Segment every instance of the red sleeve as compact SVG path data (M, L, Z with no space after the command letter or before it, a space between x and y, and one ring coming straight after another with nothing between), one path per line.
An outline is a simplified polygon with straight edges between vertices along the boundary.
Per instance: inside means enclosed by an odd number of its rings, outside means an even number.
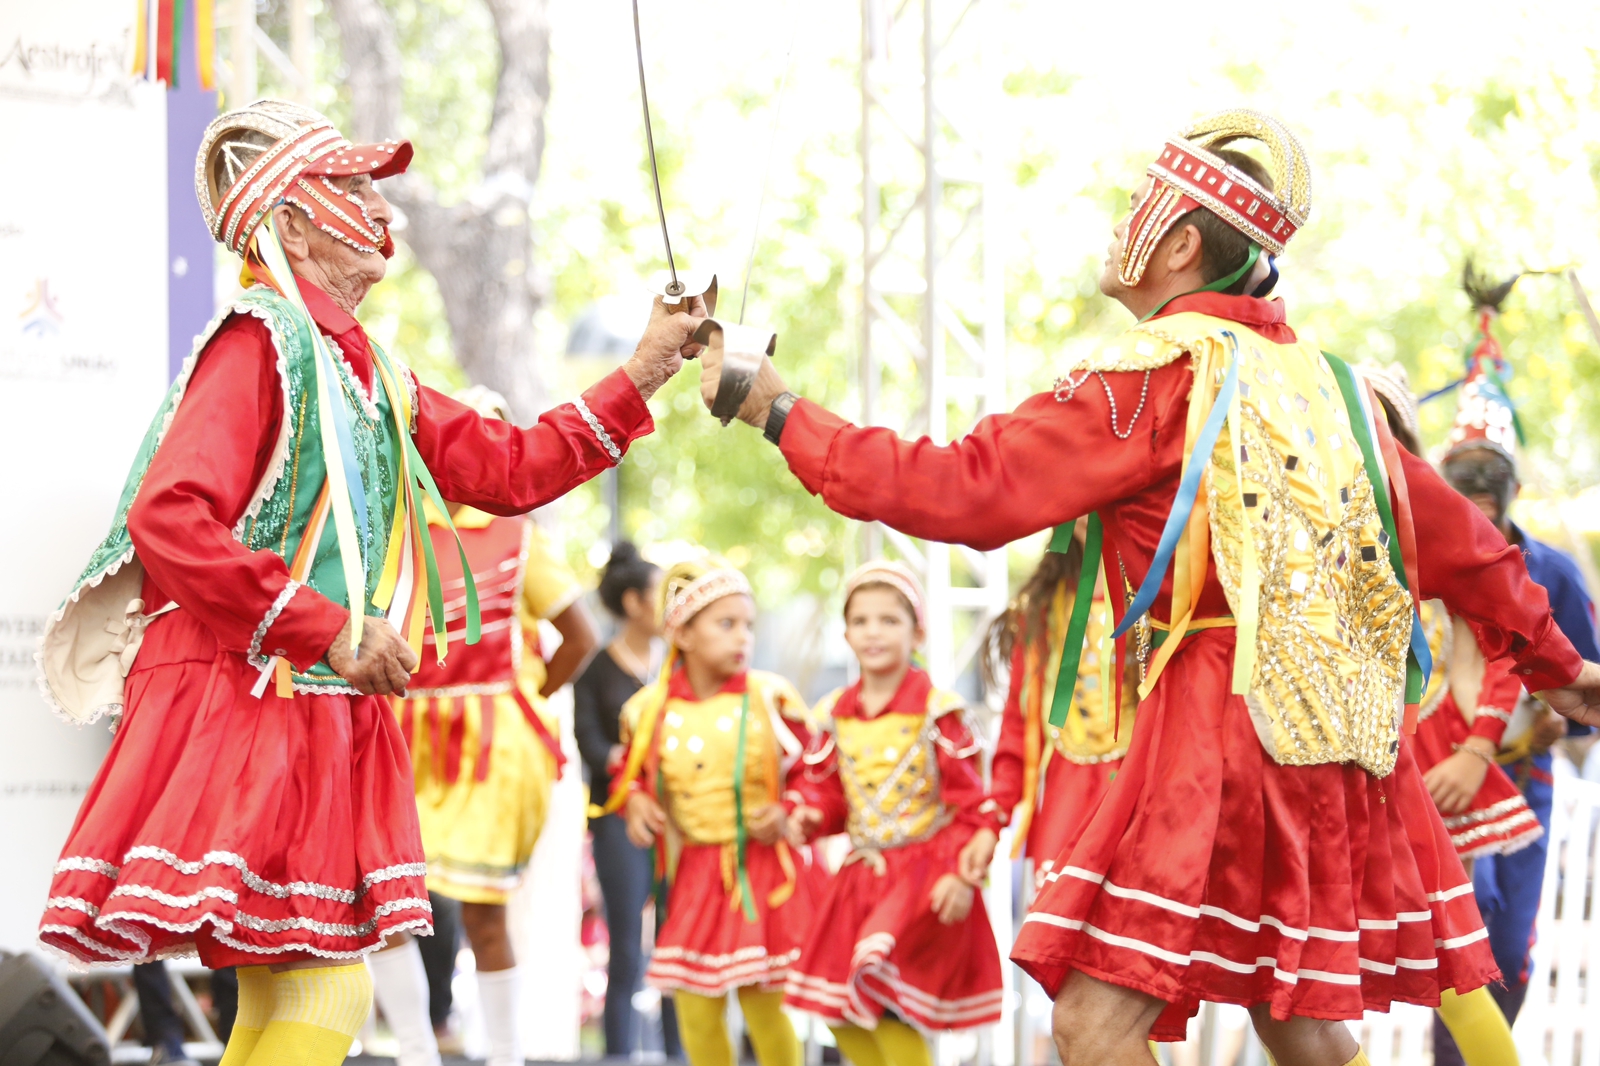
M821 812L824 817L812 836L821 837L845 831L848 809L838 769L835 740L831 732L818 729L804 756L800 772L792 776L791 783L795 796L800 802Z
M981 767L982 745L969 728L964 716L959 713L946 713L937 720L938 731L935 742L941 779L940 786L942 804L954 813L956 822L974 829L989 828L997 833L1004 823L997 804L984 784Z
M1472 503L1449 486L1426 460L1401 452L1416 530L1420 592L1423 599L1441 598L1451 612L1469 620L1477 631L1486 661L1514 658L1513 674L1531 691L1561 687L1571 682L1581 669L1582 659L1554 622L1545 590L1529 578L1522 555Z
M909 443L887 428L856 428L812 402L801 400L791 409L781 437L781 451L801 483L837 513L860 520L879 520L909 535L990 550L1135 494L1171 474L1181 463L1181 448L1163 447L1174 435L1181 446L1192 378L1190 359L1184 358L1150 372L1113 372L1090 376L1065 403L1048 392L1029 397L1013 413L986 417L963 439L942 447L925 438Z
M247 550L232 534L270 462L283 418L282 390L267 330L255 317L240 316L225 324L202 352L183 399L128 514L128 530L149 578L146 588L147 611L163 605L169 598L213 631L222 650L241 653L255 650L284 656L300 670L320 660L348 618L348 610L303 586L282 602L289 580L287 564L270 550ZM280 607L275 621L266 626L267 615Z
M632 441L653 431L653 422L646 403L625 373L620 368L589 389L580 400L547 410L533 427L521 428L484 416L428 387L419 387L416 446L445 499L501 515L519 515L552 501L619 461ZM595 421L592 425L583 415L585 408Z
M1487 663L1470 733L1490 740L1496 747L1500 746L1512 715L1523 691L1520 679L1512 670L1513 662L1508 659L1498 659Z
M996 804L1003 823L1008 824L1023 794L1026 760L1026 726L1020 703L1020 697L1025 665L1025 645L1019 638L1012 655L1010 685L1003 711L999 738L991 766L990 793Z

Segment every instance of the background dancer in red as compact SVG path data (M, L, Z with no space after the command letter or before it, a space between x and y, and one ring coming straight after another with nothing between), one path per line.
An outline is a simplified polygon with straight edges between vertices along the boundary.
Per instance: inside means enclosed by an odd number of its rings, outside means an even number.
M1083 652L1065 720L1059 727L1050 723L1064 643L1081 574L1084 523L1079 522L1064 552L1047 551L1008 611L992 624L984 666L992 678L996 660L1010 663L1009 688L991 771L991 792L1003 816L1015 818L1013 858L1031 858L1036 886L1051 873L1064 847L1073 840L1115 778L1131 742L1137 714L1137 671L1131 663L1123 670L1121 712L1117 713L1113 647L1106 641L1114 624L1103 586L1096 580L1094 605L1088 617ZM992 857L980 838L963 851L963 875L973 881L985 875Z
M519 1066L523 1061L519 1010L521 977L508 926L507 905L523 876L544 825L552 791L564 768L559 721L547 710L547 698L568 681L597 644L593 624L581 602L582 585L553 552L546 534L527 516L504 517L452 503L448 523L442 513L428 515L452 640L466 640L466 586L452 537L459 536L480 595L483 638L475 645L457 648L442 666L429 653L429 639L406 696L395 700L395 711L411 754L430 894L456 900L472 952L487 1043L487 1066ZM427 1008L429 987L421 953L414 942L370 956L377 1000L401 1044L397 1066L436 1066L440 1058ZM476 385L454 396L484 417L511 421L505 398ZM542 655L539 622L550 621L564 639L549 663Z
M1422 602L1418 619L1434 659L1434 671L1421 695L1417 733L1402 740L1413 747L1423 779L1470 877L1475 857L1515 853L1539 841L1545 831L1513 782L1495 762L1495 753L1523 690L1507 659L1487 663L1472 625L1451 615L1439 599ZM1486 986L1462 995L1444 990L1435 1018L1435 1047L1461 1045L1466 1066L1516 1066L1518 1059L1507 1020ZM1416 402L1402 366L1365 363L1357 370L1372 386L1399 447L1420 456Z
M1129 217L1116 227L1101 286L1141 320L1125 334L1067 368L1055 387L949 445L903 441L889 428L858 428L789 392L767 359L738 415L777 443L802 483L842 515L883 521L904 533L988 549L1095 512L1088 540L1141 592L1122 617L1147 665L1138 727L1120 773L1028 916L1012 956L1056 998L1055 1038L1065 1064L1149 1063L1145 1035L1178 1040L1202 999L1248 1005L1258 1033L1279 1062L1324 1066L1366 1061L1345 1027L1326 1024L1400 1001L1437 1005L1442 989L1472 990L1497 976L1467 879L1401 734L1404 708L1422 678L1421 653L1408 642L1416 597L1439 598L1480 627L1490 657L1513 656L1525 682L1571 716L1600 719L1600 665L1585 665L1558 629L1516 552L1421 460L1400 454L1347 366L1300 342L1270 292L1281 252L1310 213L1310 171L1302 148L1281 124L1255 112L1211 115L1169 140L1131 196ZM721 377L719 354L702 363L702 395L710 404ZM1271 170L1227 145L1248 138L1268 146Z
M975 838L984 838L991 853L1001 820L982 782L981 745L966 720L961 697L934 687L926 672L912 665L912 653L923 639L924 596L914 575L901 564L878 561L860 567L845 583L845 637L861 666L861 680L824 698L813 713L824 725L799 784L804 801L789 818L794 840L847 831L853 848L835 877L787 985L787 1004L821 1016L832 1028L841 1051L857 1066L931 1066L931 1052L920 1033L968 1029L998 1021L1003 990L999 953L981 896L959 873L960 850Z
M634 358L583 396L523 430L486 418L415 381L409 370L370 342L353 311L384 272L392 211L371 182L408 166L410 144L352 145L322 116L294 104L265 100L212 122L196 162L202 209L216 239L245 258L253 284L206 329L152 424L129 478L110 533L47 630L41 653L48 693L78 721L121 711L120 727L61 854L40 930L43 943L82 962L116 964L197 952L208 967L239 965L239 1011L225 1063L338 1063L370 1008L371 988L361 957L398 931L431 929L408 751L386 695L406 690L428 616L440 632L443 611L426 601L434 566L421 555L420 499L442 496L506 515L542 505L619 461L628 443L653 428L645 400L679 367L695 319L657 307Z
M673 991L681 1043L692 1066L733 1066L737 1059L725 1022L727 994L735 991L760 1066L799 1066L799 1043L782 1006L782 989L813 919L820 871L810 863L809 849L792 849L783 836L803 753L812 739L807 708L791 684L775 675L749 669L756 606L744 575L724 562L707 557L676 564L662 578L660 609L664 632L671 649L660 678L630 699L622 712L627 752L603 812L625 809L629 836L639 846L656 845L659 876L667 882L666 913L645 978L653 985Z

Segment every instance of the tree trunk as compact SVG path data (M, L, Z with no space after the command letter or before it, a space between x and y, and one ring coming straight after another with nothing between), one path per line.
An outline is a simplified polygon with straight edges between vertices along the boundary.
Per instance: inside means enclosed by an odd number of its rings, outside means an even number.
M408 174L385 182L384 194L406 217L401 237L437 282L445 307L456 358L470 379L505 394L519 423L531 422L547 405L535 358L534 320L541 298L532 268L533 242L527 208L539 175L545 136L544 117L549 97L549 30L547 0L486 0L494 23L501 62L480 182L462 202L444 207L424 180ZM340 32L352 103L354 140L365 141L405 135L400 123L401 64L393 23L380 0L330 0Z

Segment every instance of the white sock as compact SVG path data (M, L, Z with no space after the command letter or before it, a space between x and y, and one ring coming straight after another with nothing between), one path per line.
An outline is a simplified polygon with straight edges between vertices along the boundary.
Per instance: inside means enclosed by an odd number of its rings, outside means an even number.
M375 999L398 1042L397 1066L440 1066L441 1060L429 1013L429 986L419 946L414 939L404 945L368 954L367 961L373 980Z
M480 997L488 1045L485 1066L524 1066L524 1061L517 1014L520 989L520 975L518 967L504 970L477 973Z

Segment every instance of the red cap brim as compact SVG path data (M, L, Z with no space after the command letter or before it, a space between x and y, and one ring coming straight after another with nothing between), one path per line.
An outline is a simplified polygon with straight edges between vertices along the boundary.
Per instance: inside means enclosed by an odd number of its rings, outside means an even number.
M409 139L375 144L355 145L342 151L329 152L309 165L302 173L313 176L341 177L365 174L376 180L403 173L408 167L414 153L413 147Z

